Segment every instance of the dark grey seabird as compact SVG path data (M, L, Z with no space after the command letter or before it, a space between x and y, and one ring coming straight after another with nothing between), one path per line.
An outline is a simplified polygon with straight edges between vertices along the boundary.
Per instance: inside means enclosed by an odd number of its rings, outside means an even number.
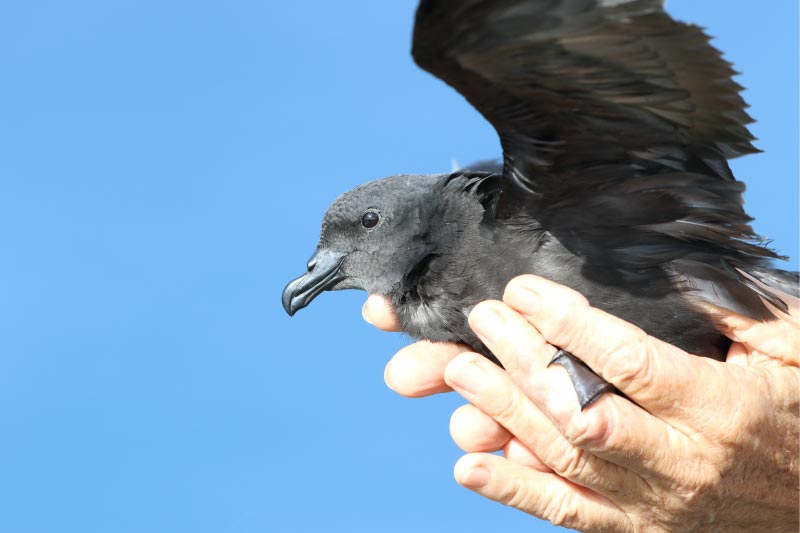
M454 87L497 129L503 151L503 167L496 172L472 170L425 176L399 175L362 185L337 199L324 216L320 241L306 273L286 286L282 305L291 316L325 290L359 289L388 297L404 330L416 339L461 342L494 359L466 324L468 312L481 300L500 297L508 281L519 274L535 273L580 291L596 306L635 324L652 335L700 356L724 359L729 343L698 303L708 302L763 321L775 318L765 302L783 311L787 306L770 288L798 295L798 275L769 267L776 255L752 230L740 196L745 186L733 176L726 160L756 151L746 125L751 122L730 67L699 27L674 21L663 11L662 0L422 0L417 10L412 53L418 65ZM583 408L610 387L575 358L561 350L553 361L567 368Z

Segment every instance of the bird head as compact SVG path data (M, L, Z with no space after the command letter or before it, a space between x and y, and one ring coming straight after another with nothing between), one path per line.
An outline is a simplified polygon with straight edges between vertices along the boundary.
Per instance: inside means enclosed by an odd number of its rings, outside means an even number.
M282 296L283 309L290 315L310 304L315 297L325 290L360 289L373 294L388 295L422 260L442 245L437 225L441 205L440 196L448 175L398 175L364 184L342 195L331 204L323 219L320 240L315 253L307 264L308 272L287 284Z

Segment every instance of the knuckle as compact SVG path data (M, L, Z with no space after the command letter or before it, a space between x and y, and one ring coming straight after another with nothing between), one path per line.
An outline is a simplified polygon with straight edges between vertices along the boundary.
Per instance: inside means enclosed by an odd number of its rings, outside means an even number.
M588 464L588 459L586 454L581 449L570 446L565 450L563 450L561 454L557 455L552 462L551 466L557 475L572 480L580 479L586 471Z
M553 495L546 504L543 510L543 517L555 525L562 527L569 527L577 522L580 517L580 506L576 498L569 492L560 492Z
M681 480L670 487L669 492L662 497L658 507L659 511L658 515L661 522L676 528L680 526L686 527L691 523L707 523L713 520L715 512L713 506L708 505L710 499L715 499L718 495L719 485L723 477L721 473L701 459L698 463L684 465L684 471L680 474Z
M633 389L639 390L651 386L654 380L653 365L653 353L654 349L651 338L643 333L636 338L622 343L610 349L606 359L608 363L605 368L607 374L606 379L629 392Z
M509 490L502 495L500 499L500 502L505 505L522 510L527 510L531 505L531 498L533 493L531 489L530 484L519 478L514 478L512 483L510 485Z
M610 422L602 409L593 409L586 413L578 412L572 415L567 424L563 433L566 439L573 445L579 448L595 451L602 451L608 449L612 443L610 442L613 435Z
M707 464L699 466L690 474L685 475L688 482L678 489L679 498L677 502L679 507L689 509L698 508L708 498L709 494L714 493L718 488L721 482L723 475L715 468L711 467Z

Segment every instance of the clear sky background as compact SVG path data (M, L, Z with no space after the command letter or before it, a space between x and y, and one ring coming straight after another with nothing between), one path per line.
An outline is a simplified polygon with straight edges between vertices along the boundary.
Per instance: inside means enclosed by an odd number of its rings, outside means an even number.
M362 292L326 294L291 320L280 307L280 293L287 280L301 273L316 243L322 213L335 196L365 181L396 173L448 171L452 157L463 163L500 155L494 132L459 95L413 65L408 51L415 1L73 1L36 1L0 3L0 437L0 532L107 532L460 531L545 531L549 525L473 495L453 482L452 466L460 454L448 435L448 416L461 401L453 394L422 400L401 399L385 387L382 376L387 359L408 340L376 331L361 320ZM735 173L748 184L747 206L757 229L798 266L798 9L796 1L671 0L669 10L680 18L702 24L741 73L762 153L734 162Z

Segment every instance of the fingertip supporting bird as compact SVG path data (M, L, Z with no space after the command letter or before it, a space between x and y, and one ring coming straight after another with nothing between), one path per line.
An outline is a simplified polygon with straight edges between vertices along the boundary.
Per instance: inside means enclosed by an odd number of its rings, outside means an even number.
M482 366L483 362L483 358L477 354L468 352L459 355L450 362L445 369L444 375L445 381L448 385L461 391L476 396L481 392L486 380L486 374Z
M518 310L527 314L532 314L538 311L541 305L541 297L538 288L541 277L525 275L517 277L511 280L506 287L503 297L503 301L512 306Z
M457 482L467 488L474 490L480 489L488 485L491 478L491 472L481 463L475 455L470 454L460 458L454 466L454 476Z
M506 321L504 315L504 306L501 302L493 300L486 300L478 304L473 308L468 317L468 323L484 344L492 343L497 335L501 333Z

